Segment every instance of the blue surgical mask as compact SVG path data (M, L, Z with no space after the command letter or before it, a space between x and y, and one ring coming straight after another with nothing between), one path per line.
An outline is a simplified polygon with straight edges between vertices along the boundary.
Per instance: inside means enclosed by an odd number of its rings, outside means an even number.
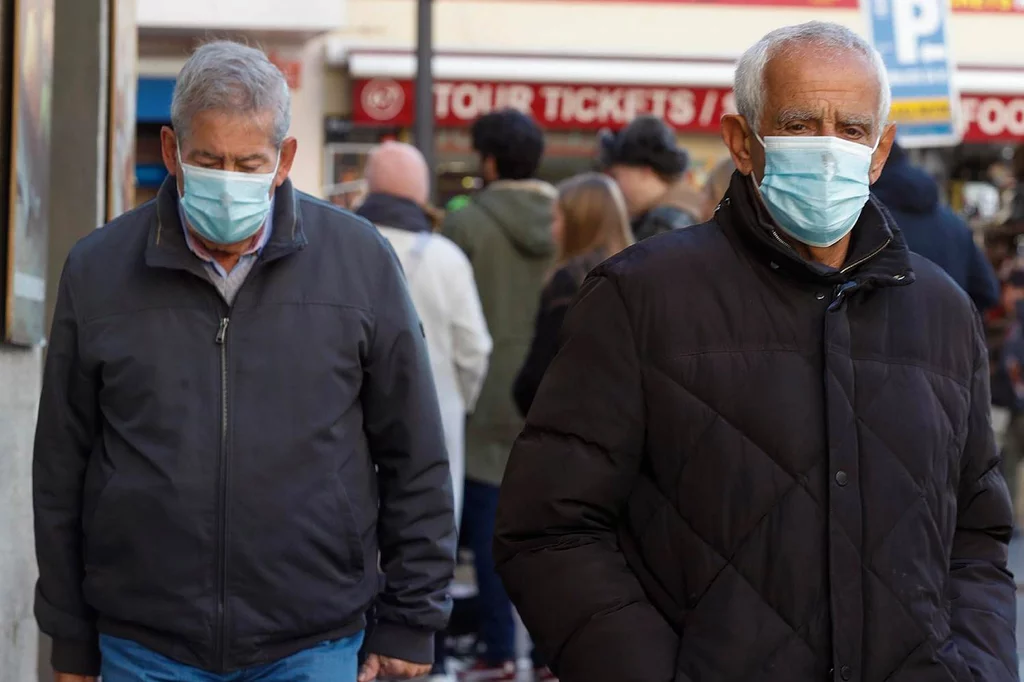
M783 231L802 243L816 247L828 247L838 242L852 230L869 196L869 174L874 148L832 136L771 136L763 139L757 136L765 150L765 171L759 189L762 198L774 220Z
M182 163L179 148L178 162L183 174L184 193L180 200L190 227L203 238L217 244L235 244L253 236L265 223L271 207L270 191L277 173L280 156L273 172L265 174L245 173L203 168Z

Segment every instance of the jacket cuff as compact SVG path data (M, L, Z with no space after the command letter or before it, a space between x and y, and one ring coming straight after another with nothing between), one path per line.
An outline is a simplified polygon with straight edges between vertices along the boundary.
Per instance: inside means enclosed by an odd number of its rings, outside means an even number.
M55 672L75 675L90 676L98 676L100 672L101 656L98 639L91 641L86 641L67 639L52 639L51 664Z
M418 664L428 665L434 663L434 632L387 622L376 622L369 634L365 649L369 653Z

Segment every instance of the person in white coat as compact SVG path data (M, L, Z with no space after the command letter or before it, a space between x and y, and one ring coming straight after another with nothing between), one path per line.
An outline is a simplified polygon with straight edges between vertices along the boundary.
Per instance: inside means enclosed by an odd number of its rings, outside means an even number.
M411 297L423 326L440 405L455 492L456 519L460 519L465 465L464 444L466 414L472 412L486 375L492 343L482 310L471 265L461 249L445 237L432 231L431 219L424 209L429 195L429 170L418 149L404 143L388 142L378 147L367 160L366 175L368 194L358 211L359 215L373 223L392 245L404 269Z

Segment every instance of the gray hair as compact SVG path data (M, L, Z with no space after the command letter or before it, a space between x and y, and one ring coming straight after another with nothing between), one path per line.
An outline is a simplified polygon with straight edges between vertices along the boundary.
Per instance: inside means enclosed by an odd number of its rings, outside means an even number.
M891 102L891 94L886 67L880 53L864 39L847 27L830 22L813 21L801 24L779 28L769 33L744 53L738 62L735 73L734 92L738 112L745 117L754 131L758 131L765 101L764 73L769 62L773 59L796 47L813 46L825 48L825 52L832 55L844 52L853 52L867 58L872 64L876 72L879 89L878 134L882 125L888 122Z
M171 104L171 121L177 135L183 139L188 137L192 120L198 113L206 111L225 111L233 113L256 114L273 113L272 143L279 149L286 136L291 122L290 90L282 73L261 50L232 41L220 40L201 45L188 59L178 75Z

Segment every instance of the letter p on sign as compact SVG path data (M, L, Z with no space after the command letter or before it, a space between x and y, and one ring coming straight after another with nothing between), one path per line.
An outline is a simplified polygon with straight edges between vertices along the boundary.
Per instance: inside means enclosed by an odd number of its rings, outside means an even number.
M941 41L942 12L938 4L939 0L892 0L892 4L896 57L901 64L918 65L933 63L944 63L946 58L944 45ZM930 42L929 38L941 38L934 42Z

